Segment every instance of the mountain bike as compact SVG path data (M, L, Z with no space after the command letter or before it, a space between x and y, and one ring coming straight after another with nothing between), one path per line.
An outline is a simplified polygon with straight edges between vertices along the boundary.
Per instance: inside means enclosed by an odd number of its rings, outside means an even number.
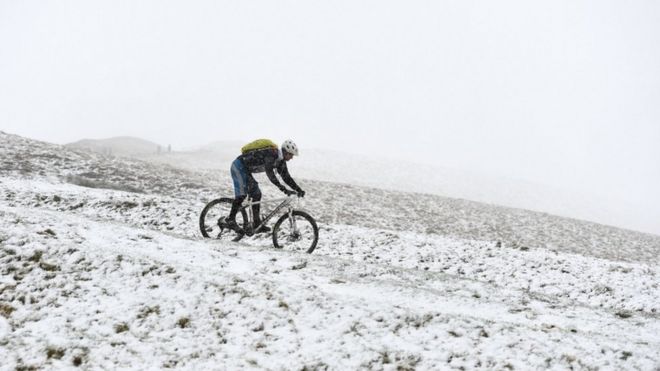
M299 209L300 199L294 195L283 198L254 202L249 197L241 206L236 216L236 221L243 231L235 231L229 228L226 223L234 198L221 198L210 201L203 209L200 215L199 224L202 235L207 238L213 238L237 242L245 236L252 236L263 227L276 215L282 214L272 227L272 240L275 248L312 253L318 242L319 231L315 219L306 212ZM254 218L252 214L252 205L273 203L280 202L272 211L262 218L262 222L258 226L254 226Z

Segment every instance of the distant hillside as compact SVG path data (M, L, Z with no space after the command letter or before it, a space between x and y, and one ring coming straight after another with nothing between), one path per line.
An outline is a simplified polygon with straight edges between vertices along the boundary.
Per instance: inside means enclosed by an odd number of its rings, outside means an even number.
M237 141L217 141L201 147L189 150L160 153L154 153L131 156L136 158L145 160L156 163L165 164L184 169L192 170L201 169L220 169L228 171L232 161L240 154L240 148L245 144Z
M371 187L387 190L424 193L531 210L627 228L651 233L660 234L660 210L653 211L646 208L627 204L589 194L582 194L527 181L421 164L411 162L318 149L301 148L301 156L288 163L294 178L301 178ZM245 143L236 141L217 141L193 150L160 154L152 154L134 157L190 170L201 169L215 169L228 170L232 162L240 152L240 147Z
M127 156L137 156L148 155L167 152L169 148L150 141L139 138L123 136L104 139L85 139L72 143L66 144L66 147L90 150L94 152L110 155Z

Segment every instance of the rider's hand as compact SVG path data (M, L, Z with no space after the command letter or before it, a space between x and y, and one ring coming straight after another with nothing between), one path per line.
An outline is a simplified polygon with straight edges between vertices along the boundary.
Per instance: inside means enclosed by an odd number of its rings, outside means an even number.
M302 198L303 196L304 198L305 192L305 191L301 189L297 191L297 196Z
M296 193L296 192L285 188L281 191L286 194L288 196L295 195Z

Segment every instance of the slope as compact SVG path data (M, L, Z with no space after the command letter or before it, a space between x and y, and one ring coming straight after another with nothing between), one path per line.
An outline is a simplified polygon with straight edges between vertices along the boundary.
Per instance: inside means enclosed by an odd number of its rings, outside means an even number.
M337 225L325 227L325 248L310 256L272 250L268 241L252 240L247 244L221 244L167 233L60 211L3 206L0 259L3 268L0 295L4 317L0 317L0 356L8 369L27 367L45 368L78 365L90 368L144 367L223 368L313 369L456 368L603 367L653 369L660 359L658 304L657 268L540 251L522 251L478 242Z
M321 219L321 244L312 256L273 250L269 239L253 238L237 244L200 239L196 227L197 213L207 199L228 190L219 172L192 172L130 160L79 152L2 133L0 181L0 359L4 359L0 369L59 368L78 366L89 368L139 368L228 369L251 368L282 369L459 369L600 368L653 370L660 366L660 295L657 241L651 236L547 215L425 195L391 192L348 185L305 181L314 196L306 205ZM453 234L434 227L433 217L453 221ZM495 215L502 219L499 231L483 220ZM553 237L558 246L549 250L544 239ZM512 233L511 240L490 239ZM529 245L518 242L527 237Z
M307 207L321 223L341 224L426 233L462 238L499 242L506 246L530 249L540 248L581 254L616 260L655 263L660 262L660 236L651 235L542 213L426 194L410 193L303 179L299 182L308 193ZM196 233L195 221L199 212L206 202L219 196L232 194L230 178L226 171L215 170L193 171L128 159L72 150L59 146L0 133L0 174L14 178L26 177L35 188L40 178L47 183L68 183L87 187L129 191L122 199L130 204L141 194L155 194L167 196L175 203L167 205L138 204L129 210L131 215L141 217L144 208L157 207L163 212L160 220L147 222L157 224L167 222L185 215L185 232L191 235ZM61 194L57 203L35 200L33 193L24 194L21 190L7 193L5 197L11 204L27 206L41 203L48 207L75 207L85 211L88 202L104 202L107 209L120 215L122 210L104 200L88 200L77 194L65 197ZM263 176L259 176L266 199L279 194Z

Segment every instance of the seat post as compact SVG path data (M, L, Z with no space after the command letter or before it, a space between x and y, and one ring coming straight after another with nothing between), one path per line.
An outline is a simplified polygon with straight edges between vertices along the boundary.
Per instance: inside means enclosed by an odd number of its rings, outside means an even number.
M247 204L246 206L248 218L248 224L252 224L254 219L253 220L252 209L252 198L248 195L247 200L246 198Z

